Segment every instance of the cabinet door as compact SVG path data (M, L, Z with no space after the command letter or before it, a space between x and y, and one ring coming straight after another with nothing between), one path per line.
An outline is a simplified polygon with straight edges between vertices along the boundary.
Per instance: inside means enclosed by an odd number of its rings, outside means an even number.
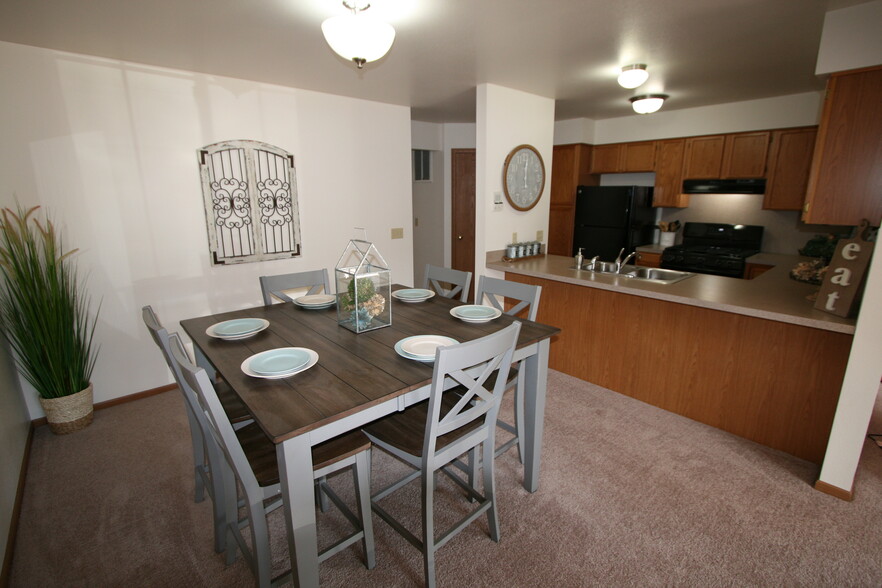
M742 133L726 135L721 178L765 178L767 156L770 134L767 130L762 132Z
M661 264L661 253L643 252L637 252L635 265L640 266L659 268Z
M575 201L576 183L578 176L579 155L580 145L573 144L554 146L550 182L550 205L573 205Z
M683 179L717 179L721 176L725 139L725 135L691 137L686 139L683 173Z
M598 181L587 173L590 162L592 147L585 144L554 145L551 173L549 222L546 253L558 255L571 255L574 225L575 195L578 184L593 185Z
M882 109L879 104L882 99L882 67L833 75L828 82L828 89L821 119L802 221L809 223L843 225L857 225L866 217L873 226L877 224L882 216Z
M686 139L674 139L669 140L657 141L656 165L655 170L656 174L653 198L653 207L688 207L689 196L682 193L682 171Z
M597 145L593 146L590 171L592 174L609 173L617 173L621 171L620 162L621 144L609 144L605 145Z
M623 143L620 149L620 168L622 172L651 172L655 170L656 143L652 141Z
M767 168L767 180L763 208L773 210L801 210L805 200L817 131L817 127L776 130L772 132Z

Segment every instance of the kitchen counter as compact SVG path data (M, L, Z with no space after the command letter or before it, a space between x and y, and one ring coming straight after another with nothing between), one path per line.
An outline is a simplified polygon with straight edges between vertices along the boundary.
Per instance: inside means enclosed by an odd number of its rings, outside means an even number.
M747 259L747 263L775 266L753 280L747 280L702 274L698 274L673 284L661 284L630 278L573 269L574 261L569 257L550 255L509 262L501 261L502 251L494 251L487 254L486 263L488 269L546 279L705 308L847 334L854 334L855 320L843 318L814 309L814 302L807 298L818 291L819 287L790 279L789 272L796 263L808 259L801 256L761 253Z

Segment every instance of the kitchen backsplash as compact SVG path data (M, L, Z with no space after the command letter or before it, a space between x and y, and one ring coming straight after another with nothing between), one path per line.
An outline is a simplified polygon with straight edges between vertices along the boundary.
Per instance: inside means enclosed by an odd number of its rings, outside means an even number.
M763 195L735 194L691 194L688 208L660 208L657 213L659 221L704 222L716 223L760 225L765 227L762 251L770 253L795 254L815 235L828 233L841 234L850 234L852 227L813 225L805 225L800 220L800 211L775 211L762 209ZM642 173L638 174L626 174L602 175L601 185L633 185L652 186L654 182L654 173ZM682 238L678 235L677 244Z

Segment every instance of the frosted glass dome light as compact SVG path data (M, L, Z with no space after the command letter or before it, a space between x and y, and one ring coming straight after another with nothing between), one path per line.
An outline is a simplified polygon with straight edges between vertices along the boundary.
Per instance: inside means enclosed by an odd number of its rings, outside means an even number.
M621 72L618 77L618 82L620 86L630 89L636 88L643 84L648 79L649 75L646 69L646 64L633 64L621 68Z
M634 111L639 114L647 114L657 112L662 106L664 102L669 96L665 94L647 94L645 95L635 96L630 99Z
M364 64L382 58L389 50L394 42L395 30L391 25L376 18L362 13L370 6L368 5L360 9L345 2L344 6L351 10L350 14L337 16L326 19L322 24L322 32L328 44L337 54L346 59L355 62L359 69L363 68Z

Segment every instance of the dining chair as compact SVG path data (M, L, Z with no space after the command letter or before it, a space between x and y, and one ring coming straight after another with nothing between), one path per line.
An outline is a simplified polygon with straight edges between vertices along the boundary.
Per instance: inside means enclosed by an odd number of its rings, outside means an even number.
M222 409L214 388L205 371L192 363L176 333L170 336L170 349L186 385L195 392L206 415L210 434L221 449L228 467L222 469L227 540L227 565L234 563L237 545L262 588L286 581L291 571L272 579L267 515L282 505L280 481L275 445L255 423L235 431ZM313 480L321 480L316 489L328 496L354 528L353 532L318 553L320 562L361 540L368 570L376 566L370 503L370 464L371 444L362 432L356 431L333 438L312 448ZM356 498L356 515L323 479L346 469L352 472ZM237 488L242 488L246 518L240 520ZM250 531L250 545L241 531L246 525Z
M475 304L484 304L485 298L492 306L508 315L521 316L531 321L536 321L541 293L541 286L521 283L481 275L479 279L475 300ZM513 368L514 375L507 382L506 389L514 389L514 406L515 424L513 425L500 419L497 423L498 426L515 435L496 450L497 457L517 444L519 460L522 464L525 452L524 441L522 433L524 429L524 380L520 377L523 362L520 361ZM504 302L514 303L509 309L505 309Z
M460 302L466 302L473 273L464 271L441 267L430 264L426 264L423 282L421 287L433 290L442 296L449 298L454 298L458 293Z
M330 284L327 269L326 269L259 277L264 306L273 304L273 296L285 302L293 301L284 291L294 289L307 289L307 295L317 294L322 291L327 294L331 294Z
M160 322L154 310L149 305L142 308L142 317L155 342L159 348L182 394L189 425L195 472L195 502L202 502L207 491L212 501L214 532L214 549L219 553L225 550L225 534L223 488L220 476L215 475L213 469L215 465L224 463L219 448L208 434L204 417L198 401L187 385L183 381L180 370L171 353L170 335Z
M435 586L435 552L466 526L486 512L491 539L498 543L500 534L496 509L494 455L495 425L521 323L517 321L505 328L475 341L437 348L429 399L369 424L363 430L375 445L412 467L414 471L376 493L370 499L375 512L423 554L425 583L430 588ZM464 490L476 506L470 512L435 539L434 510L435 475L440 469ZM383 499L416 479L420 479L422 500L422 537L415 536L379 504ZM447 465L468 452L472 464L476 463L477 451L480 446L483 465L483 494L478 489L476 483L469 483L453 472ZM494 381L492 388L484 387Z

